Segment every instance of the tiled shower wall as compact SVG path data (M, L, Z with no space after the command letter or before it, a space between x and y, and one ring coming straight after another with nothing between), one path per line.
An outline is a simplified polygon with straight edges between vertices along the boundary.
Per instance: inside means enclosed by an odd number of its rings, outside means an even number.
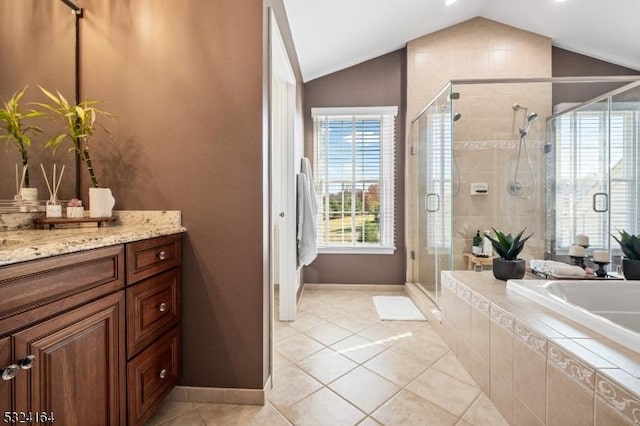
M544 245L544 157L543 152L545 119L551 112L551 85L542 83L528 84L455 85L453 90L460 93L460 99L453 102L454 111L462 114L462 118L454 124L454 152L458 172L454 172L454 182L459 189L454 198L454 269L464 269L465 263L462 254L470 250L471 240L476 231L495 227L507 232L517 232L525 227L536 234L527 245L524 257L542 257ZM469 79L551 77L551 39L482 18L474 19L409 42L407 48L407 115L409 123L417 114L451 79ZM511 106L516 101L539 114L539 119L532 124L527 140L537 181L537 188L532 198L524 200L514 197L507 192L507 184L513 175L519 139L518 128L522 126L524 111L514 112ZM489 184L489 196L470 196L470 182L485 182ZM520 166L526 181L531 181L527 163L521 161ZM421 242L426 236L416 235ZM410 176L416 176L409 166ZM417 206L413 204L411 211L416 211ZM409 197L414 203L418 197Z

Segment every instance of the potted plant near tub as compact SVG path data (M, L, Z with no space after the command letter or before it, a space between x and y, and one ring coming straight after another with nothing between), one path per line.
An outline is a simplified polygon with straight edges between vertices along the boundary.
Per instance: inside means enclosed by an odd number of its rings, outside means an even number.
M495 252L500 256L493 259L493 271L494 277L501 280L516 279L523 278L525 271L525 260L517 258L524 247L525 242L534 234L521 238L526 229L524 229L514 237L510 234L506 235L502 232L493 228L495 234L495 238L487 233L484 234L490 240Z
M619 231L620 239L613 235L612 236L619 244L624 256L622 260L623 275L628 280L640 280L640 236L631 234L623 230Z
M36 117L42 116L43 113L33 110L22 110L20 106L20 102L28 87L26 87L21 91L15 93L11 98L4 102L4 106L0 108L0 120L4 125L2 129L4 133L0 134L0 139L4 139L8 146L11 142L18 151L21 157L24 176L22 184L24 188L30 188L30 182L28 164L28 149L31 145L31 136L42 131L38 127L26 124L27 121ZM34 198L37 199L37 194Z
M56 150L68 136L73 146L69 149L75 151L87 167L91 181L91 186L89 190L89 208L91 217L106 217L110 216L115 201L109 188L100 188L89 152L89 140L98 127L109 133L103 125L97 122L98 115L113 117L110 113L98 109L94 106L100 102L86 100L76 104L69 103L61 93L54 94L40 86L41 91L48 97L51 103L36 103L41 107L45 108L52 117L62 122L65 128L62 133L48 140L45 146Z

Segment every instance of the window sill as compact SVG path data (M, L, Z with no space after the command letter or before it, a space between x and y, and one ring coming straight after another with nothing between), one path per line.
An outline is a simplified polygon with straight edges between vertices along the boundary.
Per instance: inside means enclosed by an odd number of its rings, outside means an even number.
M318 247L318 254L364 254L387 255L392 255L395 251L395 247Z

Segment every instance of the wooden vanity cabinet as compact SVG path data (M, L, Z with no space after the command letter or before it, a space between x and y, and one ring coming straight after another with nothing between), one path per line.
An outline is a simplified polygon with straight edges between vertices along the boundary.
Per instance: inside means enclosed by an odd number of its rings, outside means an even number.
M153 413L164 397L178 383L180 359L180 234L141 241L0 267L0 369L22 364L13 378L0 381L0 414L17 412L53 414L56 425L140 425ZM127 271L131 266L144 272L133 275L135 282L127 282ZM53 424L33 419L32 424ZM138 264L130 265L131 261L126 259L138 259Z
M127 309L127 356L128 420L130 425L140 425L153 413L165 397L177 383L179 378L180 353L181 281L181 254L180 235L173 235L126 244L127 268L127 285L126 289Z

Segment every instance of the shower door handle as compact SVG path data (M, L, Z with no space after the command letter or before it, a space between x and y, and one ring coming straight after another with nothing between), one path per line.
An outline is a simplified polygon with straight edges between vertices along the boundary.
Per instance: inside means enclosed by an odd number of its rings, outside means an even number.
M428 212L438 212L440 209L440 198L439 194L435 193L428 193L425 197L425 210ZM431 201L434 200L435 198L435 207L431 207Z
M601 213L607 212L609 209L609 205L608 194L604 192L597 192L599 193L594 193L593 198L593 208L594 212ZM600 202L599 200L604 200Z

